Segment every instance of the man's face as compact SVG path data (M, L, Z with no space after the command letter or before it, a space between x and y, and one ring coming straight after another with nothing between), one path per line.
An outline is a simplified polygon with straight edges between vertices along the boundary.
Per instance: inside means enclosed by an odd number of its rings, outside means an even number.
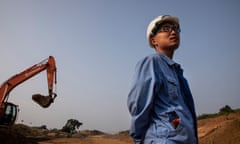
M161 25L156 34L156 35L151 38L151 40L152 44L156 47L155 48L159 47L157 48L165 49L169 50L170 49L174 50L178 48L180 43L180 29L178 25L177 24L169 23L165 23Z

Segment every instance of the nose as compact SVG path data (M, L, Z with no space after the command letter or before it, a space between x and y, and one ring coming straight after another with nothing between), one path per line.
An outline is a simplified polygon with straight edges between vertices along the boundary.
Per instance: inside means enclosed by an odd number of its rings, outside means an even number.
M171 29L171 31L169 31L169 34L174 35L176 35L180 33L175 29Z

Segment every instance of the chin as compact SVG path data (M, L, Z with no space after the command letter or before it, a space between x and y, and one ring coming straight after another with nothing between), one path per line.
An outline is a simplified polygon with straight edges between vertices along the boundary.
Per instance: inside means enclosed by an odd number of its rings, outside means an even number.
M175 50L179 48L179 44L175 45L173 45L170 47L174 50Z

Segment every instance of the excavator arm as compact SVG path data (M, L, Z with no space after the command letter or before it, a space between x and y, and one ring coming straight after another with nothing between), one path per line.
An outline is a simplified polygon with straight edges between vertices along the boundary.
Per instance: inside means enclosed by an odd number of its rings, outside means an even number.
M10 103L6 102L8 101L9 93L17 86L41 72L45 70L46 70L47 74L48 90L48 96L44 96L40 94L34 94L32 97L33 100L41 106L45 108L49 107L54 100L56 98L57 94L53 92L54 84L56 84L56 67L55 60L53 56L49 56L49 58L44 60L39 63L34 65L19 73L13 76L3 83L0 88L0 120L4 114L4 111L6 111L6 105ZM15 104L10 104L13 105Z
M47 64L45 64L47 72L48 89L49 94L48 96L44 96L40 94L34 94L32 97L33 100L41 106L45 108L49 107L52 102L53 104L55 97L56 99L57 94L53 92L53 87L55 83L56 85L56 67L54 58L50 56L48 60Z

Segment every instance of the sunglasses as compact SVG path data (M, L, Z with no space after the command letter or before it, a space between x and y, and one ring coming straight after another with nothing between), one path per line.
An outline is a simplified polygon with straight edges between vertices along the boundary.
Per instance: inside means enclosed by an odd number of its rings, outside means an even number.
M176 24L164 23L166 24L160 23L156 23L155 27L153 28L152 33L153 36L160 32L169 32L174 31L180 33L181 31L180 27L178 27L180 26Z

